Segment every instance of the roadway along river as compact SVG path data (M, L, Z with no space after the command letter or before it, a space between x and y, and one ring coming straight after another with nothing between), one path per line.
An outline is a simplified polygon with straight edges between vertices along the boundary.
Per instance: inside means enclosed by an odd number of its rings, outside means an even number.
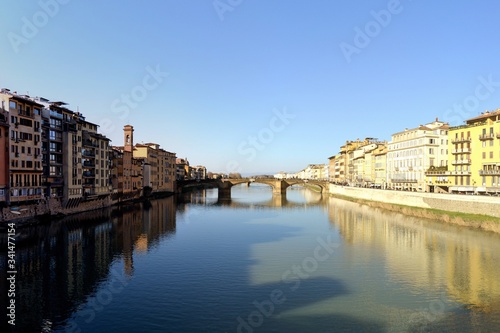
M400 215L332 198L300 187L288 188L287 198L272 196L270 187L253 184L234 186L231 202L217 202L217 190L195 192L182 199L169 198L152 201L148 204L123 207L121 211L91 212L46 225L20 229L17 243L16 328L18 332L354 332L500 332L500 236ZM0 257L2 289L6 288L6 240L2 238ZM3 309L7 305L5 289L1 291Z

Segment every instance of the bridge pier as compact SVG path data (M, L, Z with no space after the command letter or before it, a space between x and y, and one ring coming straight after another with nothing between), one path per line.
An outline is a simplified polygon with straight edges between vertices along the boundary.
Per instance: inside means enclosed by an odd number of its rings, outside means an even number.
M276 195L282 195L286 197L286 189L287 189L289 185L285 181L281 180L278 180L274 182L273 191L273 196Z
M233 185L229 182L222 181L218 182L218 200L230 200L231 198L231 189Z

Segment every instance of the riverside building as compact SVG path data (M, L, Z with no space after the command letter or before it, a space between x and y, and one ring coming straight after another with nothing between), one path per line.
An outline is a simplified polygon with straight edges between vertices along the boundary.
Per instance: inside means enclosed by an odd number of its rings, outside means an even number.
M449 127L447 123L440 121L436 117L436 121L414 128L395 133L391 136L391 140L388 144L387 161L387 187L391 189L412 191L427 192L433 191L433 187L429 186L426 182L426 171L436 167L446 167L447 163L448 149L448 133Z

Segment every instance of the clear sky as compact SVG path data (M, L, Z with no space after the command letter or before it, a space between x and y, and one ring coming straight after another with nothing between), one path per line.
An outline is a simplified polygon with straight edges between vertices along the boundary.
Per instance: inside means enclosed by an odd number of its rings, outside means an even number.
M187 157L192 165L205 164L210 171L253 173L296 172L311 163L327 163L327 158L337 153L346 140L368 137L389 140L392 133L433 121L437 117L455 126L483 111L500 108L500 41L498 23L500 2L492 0L440 2L427 0L375 1L327 0L197 0L102 1L88 0L49 0L31 1L3 0L0 6L0 86L21 93L69 102L69 108L82 112L90 121L101 125L101 132L113 140L113 145L122 145L122 126L129 123L135 127L135 142L156 142L179 157Z

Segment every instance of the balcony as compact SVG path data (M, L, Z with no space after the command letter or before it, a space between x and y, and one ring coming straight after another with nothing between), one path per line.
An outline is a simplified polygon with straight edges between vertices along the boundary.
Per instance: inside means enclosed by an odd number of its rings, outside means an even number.
M488 134L479 135L479 140L483 141L488 140L493 140L494 138L494 134L492 133Z
M86 178L95 178L95 173L87 171L86 171L84 172L83 173L83 177Z
M99 148L99 145L95 142L91 140L83 140L82 143L83 146L86 147L95 147Z
M456 175L454 176L459 175L459 176L462 175L471 175L471 172L469 171L463 170L465 171L461 171L453 170L455 171L451 171L451 175Z
M479 170L479 175L482 176L500 176L500 169L493 169L489 170Z
M452 139L452 143L454 144L459 143L471 142L471 138L469 137L466 138L462 137L460 138L458 138Z
M83 151L82 153L82 157L86 157L95 158L95 153L91 151L85 150L87 151Z
M390 182L395 183L416 183L419 181L415 179L405 179L395 178L390 180L392 181Z
M455 160L450 163L453 165L470 164L472 160L468 159L463 159L461 160Z
M470 154L471 152L470 148L465 148L461 149L454 149L452 150L452 154L460 154L464 153L466 154Z
M449 175L450 173L447 166L442 166L438 167L432 166L424 173L427 175Z
M18 111L18 115L25 117L32 118L32 119L34 118L34 114L33 112L29 112L22 108L19 108Z
M60 113L54 110L50 110L50 117L59 119L63 119L63 117L62 113Z
M88 167L95 168L95 163L93 163L89 161L85 161L81 164L85 167Z

